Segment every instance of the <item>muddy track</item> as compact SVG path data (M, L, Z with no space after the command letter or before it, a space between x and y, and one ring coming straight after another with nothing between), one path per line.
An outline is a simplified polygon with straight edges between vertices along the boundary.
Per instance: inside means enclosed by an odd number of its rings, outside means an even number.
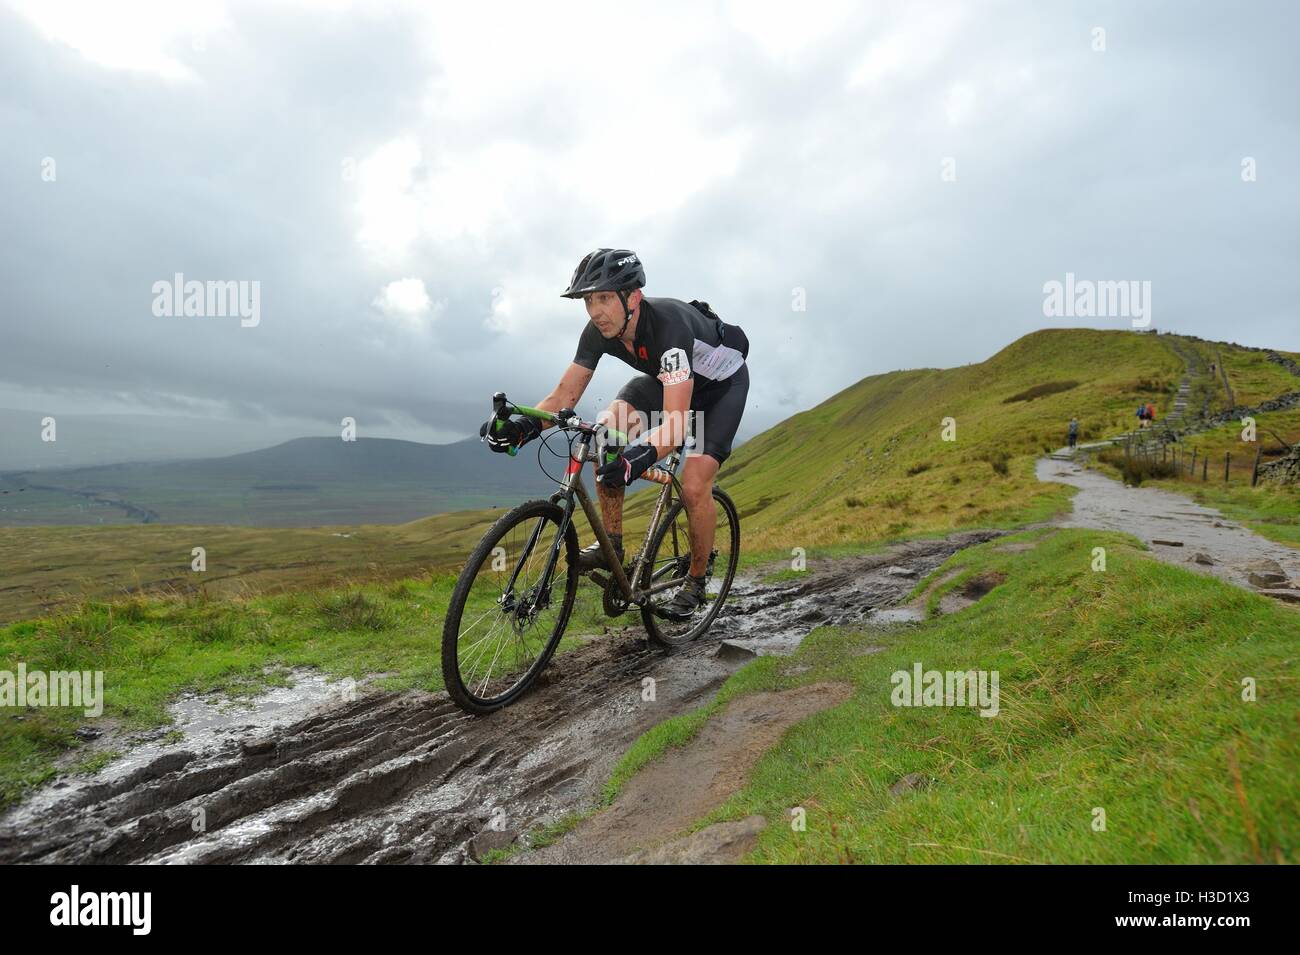
M554 660L535 689L513 706L486 717L467 717L442 693L374 693L351 702L330 704L272 732L233 729L199 746L188 738L143 758L108 767L91 780L44 791L0 819L0 862L85 863L178 862L463 862L535 826L592 805L618 759L636 737L666 718L698 708L753 653L786 653L820 624L868 624L874 612L897 603L921 577L961 547L997 536L999 532L978 531L900 545L879 555L810 561L806 579L767 586L740 579L706 639L670 655L648 649L638 620L630 614L613 622L624 626ZM643 702L643 679L655 679L655 702Z

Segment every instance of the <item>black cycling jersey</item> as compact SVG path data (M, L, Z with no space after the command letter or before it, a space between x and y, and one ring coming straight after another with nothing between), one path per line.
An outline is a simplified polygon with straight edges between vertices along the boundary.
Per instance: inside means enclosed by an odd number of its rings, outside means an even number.
M677 384L693 378L702 379L696 389L728 378L744 365L748 342L739 327L723 323L720 331L719 324L688 303L673 298L643 297L631 353L621 339L606 339L590 321L580 337L574 362L594 371L602 354L612 355L666 385Z

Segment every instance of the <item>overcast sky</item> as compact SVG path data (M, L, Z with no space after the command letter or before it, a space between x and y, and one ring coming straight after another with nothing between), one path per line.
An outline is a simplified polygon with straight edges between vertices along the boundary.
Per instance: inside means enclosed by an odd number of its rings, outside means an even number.
M1300 351L1297 14L1292 3L803 3L629 4L68 3L0 2L0 405L43 413L142 412L246 419L251 429L334 434L343 415L357 418L361 434L441 441L476 433L497 389L526 404L543 398L566 368L587 317L581 304L559 298L579 257L597 245L634 248L646 264L649 294L705 299L750 336L752 387L741 436L749 436L874 372L980 361L1021 335L1046 325L1127 328L1126 317L1045 318L1043 283L1065 278L1150 281L1155 327ZM259 282L260 318L155 316L153 284L185 279ZM633 371L606 357L580 407L594 415Z

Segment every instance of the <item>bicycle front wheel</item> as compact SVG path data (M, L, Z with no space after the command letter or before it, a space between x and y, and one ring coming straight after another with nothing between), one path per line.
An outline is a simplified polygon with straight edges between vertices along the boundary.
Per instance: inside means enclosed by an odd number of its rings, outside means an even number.
M564 514L563 509L552 502L539 500L520 505L498 519L477 546L453 589L444 624L441 662L445 685L452 699L465 711L482 715L508 705L526 691L550 659L565 630L574 605L578 582L576 531L570 521L551 571L546 573Z
M662 646L670 648L691 642L705 632L719 613L732 585L739 560L740 536L739 516L733 500L721 489L714 485L712 495L716 513L716 526L713 545L706 567L706 603L685 620L672 620L661 615L657 610L672 600L677 588L671 587L657 592L642 610L643 622L651 639ZM685 577L689 572L692 557L689 513L680 499L673 504L655 532L641 578L641 586L646 587Z

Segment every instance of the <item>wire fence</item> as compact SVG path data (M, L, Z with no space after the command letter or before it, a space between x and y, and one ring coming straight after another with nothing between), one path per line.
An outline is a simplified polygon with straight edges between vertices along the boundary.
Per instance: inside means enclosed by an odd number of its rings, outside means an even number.
M1267 454L1262 442L1243 443L1238 450L1212 450L1189 443L1152 440L1143 435L1129 437L1118 444L1116 450L1123 453L1125 472L1143 472L1149 476L1170 477L1181 480L1209 483L1257 485L1261 466L1286 453L1286 449L1278 449Z

